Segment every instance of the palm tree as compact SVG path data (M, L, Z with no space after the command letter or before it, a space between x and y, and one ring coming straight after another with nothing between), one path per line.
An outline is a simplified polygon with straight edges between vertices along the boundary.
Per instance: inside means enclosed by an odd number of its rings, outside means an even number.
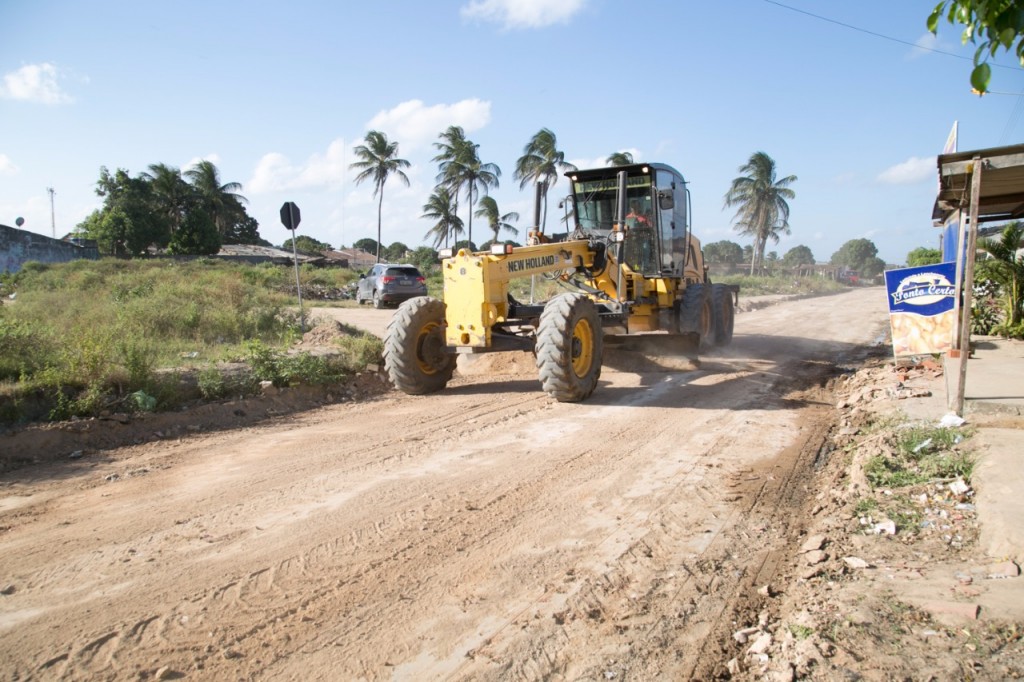
M211 161L202 160L184 173L216 227L220 235L224 235L243 215L242 203L247 203L247 199L239 193L242 189L242 184L235 182L221 183L218 169Z
M991 260L986 260L979 263L979 270L983 275L999 284L1005 296L1006 314L1006 325L1012 327L1019 325L1024 315L1024 259L1017 255L1024 236L1024 223L1013 221L1006 224L998 239L991 238L979 240L978 246L991 256Z
M472 208L476 201L477 193L481 191L486 193L490 187L499 187L500 168L495 164L481 162L478 152L479 145L467 139L463 129L458 126L451 126L438 136L441 141L433 144L440 152L432 159L439 163L438 183L447 187L454 198L455 213L457 213L459 192L465 191L470 209L468 217L468 241L472 243Z
M523 154L517 161L514 177L520 180L520 189L531 183L538 185L543 182L543 217L541 230L542 234L546 225L547 203L547 192L557 183L558 175L577 168L573 164L565 162L564 153L558 150L556 136L551 130L542 127L525 146Z
M384 186L390 175L394 174L408 187L410 182L403 169L410 167L410 162L397 157L398 149L398 142L389 142L386 134L372 129L364 138L365 144L354 147L354 153L360 160L350 164L350 168L360 171L355 180L357 185L370 178L374 180L374 196L378 196L378 220L376 261L380 263L381 249L381 228L383 193Z
M613 153L607 157L606 162L609 166L622 166L634 164L633 154L627 151L622 152L617 152Z
M451 237L456 240L463 231L463 224L461 219L457 216L455 198L446 186L438 185L430 196L427 203L423 205L423 213L421 217L435 221L430 230L426 233L425 238L433 238L433 247L437 250L443 243L446 248Z
M172 234L178 230L181 224L190 200L195 196L192 187L185 181L179 168L172 167L162 163L149 165L149 172L142 174L143 178L148 180L158 204L158 212L162 214L167 218L169 227Z
M736 229L742 234L753 237L754 245L751 261L751 276L759 264L763 263L765 246L769 238L776 244L779 240L779 234L790 234L788 219L790 210L787 201L795 198L795 192L788 186L798 179L794 174L776 181L776 162L765 153L760 151L753 154L747 162L737 170L743 175L734 179L724 199L724 207L738 206L734 220Z
M476 217L485 218L488 222L488 224L494 235L493 242L499 242L499 232L504 229L514 235L518 235L518 231L509 221L518 221L520 215L516 212L510 212L502 215L499 210L496 200L490 196L483 196L478 203L479 207L475 213Z
M461 185L466 188L466 192L470 209L469 215L467 240L472 244L472 220L473 216L472 207L476 202L477 191L482 191L485 195L490 187L498 187L501 170L496 164L481 162L477 153L478 145L474 144L472 148L472 154L460 163L461 169L459 175L461 179Z

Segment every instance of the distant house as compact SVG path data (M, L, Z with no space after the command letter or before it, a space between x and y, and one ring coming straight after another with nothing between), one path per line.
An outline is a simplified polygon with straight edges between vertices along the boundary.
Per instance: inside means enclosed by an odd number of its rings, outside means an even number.
M342 265L356 271L365 271L372 267L376 262L376 256L361 249L351 248L323 252L323 256L330 261L344 261L348 265Z
M220 259L253 263L261 263L268 262L276 264L291 265L295 259L292 251L278 248L256 245L228 244L222 246L216 257ZM299 251L297 258L299 264L323 265L325 260L323 256L305 254Z

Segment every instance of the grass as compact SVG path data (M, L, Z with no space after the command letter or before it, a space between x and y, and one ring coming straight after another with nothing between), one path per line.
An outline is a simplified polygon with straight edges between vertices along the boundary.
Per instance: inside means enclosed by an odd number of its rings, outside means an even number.
M962 478L969 484L975 462L974 456L957 447L966 435L958 429L928 426L913 426L897 430L893 453L873 455L865 465L865 474L870 484L875 488L901 488L937 480Z
M207 259L186 262L106 259L53 265L28 263L17 275L4 277L4 291L17 287L17 300L0 306L0 420L6 423L96 415L106 410L172 409L191 397L181 392L181 372L197 373L198 394L207 400L247 392L264 379L279 385L328 383L380 360L381 341L352 329L334 357L322 358L283 352L300 336L293 269L266 265L242 265ZM351 271L300 269L301 285L342 288L356 277ZM253 369L253 376L244 379L220 376L218 361L244 359Z

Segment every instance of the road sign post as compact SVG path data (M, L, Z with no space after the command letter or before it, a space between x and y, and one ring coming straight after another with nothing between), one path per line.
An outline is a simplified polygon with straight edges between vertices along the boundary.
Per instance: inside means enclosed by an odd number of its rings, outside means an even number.
M303 335L305 333L304 314L301 293L301 287L296 242L296 231L301 219L300 211L297 205L293 202L284 202L281 208L280 213L282 224L292 232L293 260L295 269L296 285L298 298L300 317L300 330Z

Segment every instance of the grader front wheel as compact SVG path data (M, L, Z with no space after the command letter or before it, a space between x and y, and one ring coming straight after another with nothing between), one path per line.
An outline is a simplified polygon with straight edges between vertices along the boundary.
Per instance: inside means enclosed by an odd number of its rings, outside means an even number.
M550 300L545 306L539 322L537 338L537 365L543 390L560 402L577 402L585 399L592 394L597 385L601 370L603 343L603 333L597 311L592 301L584 296L576 294L562 294Z
M417 297L404 302L397 310L389 325L384 346L384 364L390 379L399 390L412 395L421 395L438 391L444 388L452 376L456 360L455 356L447 352L444 333L445 303L430 297Z

